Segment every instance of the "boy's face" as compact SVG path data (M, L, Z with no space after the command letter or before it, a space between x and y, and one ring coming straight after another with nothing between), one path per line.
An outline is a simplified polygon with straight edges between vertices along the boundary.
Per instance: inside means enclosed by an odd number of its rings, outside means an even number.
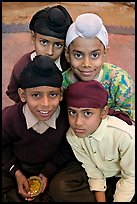
M99 39L95 37L96 38L89 39L78 37L71 43L68 49L67 48L65 53L67 61L71 64L71 67L75 74L80 80L84 81L88 81L92 80L97 76L101 69L104 61L105 53L104 45L101 43Z
M106 118L108 113L108 108L106 105L103 109L95 108L84 108L68 107L68 115L70 126L78 137L86 137L95 132L96 130L99 126L101 122L101 120Z
M33 114L38 120L45 121L49 120L58 107L59 103L62 99L62 93L60 88L53 87L47 86L41 86L33 88L28 88L24 90L20 89L19 90L19 94L22 101L25 102L25 100L30 110Z
M42 35L37 33L32 32L32 38L35 46L35 50L37 55L44 55L48 56L54 60L54 61L60 57L64 48L64 40L49 36Z

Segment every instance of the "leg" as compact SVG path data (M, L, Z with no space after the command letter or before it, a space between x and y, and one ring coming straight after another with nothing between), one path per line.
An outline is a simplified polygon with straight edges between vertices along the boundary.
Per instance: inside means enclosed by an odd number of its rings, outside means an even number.
M88 180L86 173L79 162L75 161L70 163L55 176L51 181L49 185L49 190L54 202L96 202L95 198L94 193L90 191L89 187Z
M2 178L2 196L4 200L4 202L22 202L25 200L18 194L17 183L16 185L16 180L15 178L10 176L11 175L7 176L7 175L3 173Z

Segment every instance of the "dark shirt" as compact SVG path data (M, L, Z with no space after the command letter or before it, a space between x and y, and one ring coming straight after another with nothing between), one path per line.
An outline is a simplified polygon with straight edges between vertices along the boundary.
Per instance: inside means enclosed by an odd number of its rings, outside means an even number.
M56 129L49 127L47 131L42 134L40 134L33 130L32 128L28 129L27 128L25 117L22 110L23 105L22 101L12 106L7 107L2 110L2 159L3 171L11 173L9 174L14 175L16 170L20 169L22 172L24 167L28 166L32 168L32 172L36 172L36 174L42 173L42 174L49 179L57 172L68 162L72 160L74 156L70 147L66 139L66 132L69 126L67 116L67 112L65 108L63 103L61 103L61 108L60 113L56 121ZM14 167L9 171L12 166ZM38 171L35 170L38 169Z

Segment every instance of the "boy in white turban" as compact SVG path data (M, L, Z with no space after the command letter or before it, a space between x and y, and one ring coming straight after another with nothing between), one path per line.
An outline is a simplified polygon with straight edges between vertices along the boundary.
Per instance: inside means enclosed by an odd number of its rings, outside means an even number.
M95 14L89 13L79 15L76 19L75 22L71 24L67 32L66 39L66 51L65 53L67 61L71 64L71 68L63 73L63 87L66 88L70 84L74 83L77 81L85 81L96 80L102 83L105 88L109 93L108 102L108 106L113 109L122 111L126 113L131 117L134 122L135 118L135 86L133 81L130 75L124 70L115 65L107 63L104 63L107 49L108 45L108 33L103 23L101 18Z

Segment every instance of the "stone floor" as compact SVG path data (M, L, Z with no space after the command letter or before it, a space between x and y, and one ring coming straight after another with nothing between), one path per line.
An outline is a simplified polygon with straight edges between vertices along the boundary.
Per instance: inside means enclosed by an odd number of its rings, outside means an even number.
M108 30L109 34L109 48L106 61L117 65L121 67L127 71L132 77L135 82L135 34L134 36L135 28L135 10L133 5L129 5L121 3L113 2L115 3L107 2L53 2L17 2L2 2L2 109L8 105L9 105L14 103L7 97L5 93L10 77L11 72L14 65L17 61L23 54L32 50L33 46L28 29L28 24L30 20L32 15L37 11L47 6L51 6L55 5L60 4L67 8L74 20L79 14L86 12L93 12L101 16Z

